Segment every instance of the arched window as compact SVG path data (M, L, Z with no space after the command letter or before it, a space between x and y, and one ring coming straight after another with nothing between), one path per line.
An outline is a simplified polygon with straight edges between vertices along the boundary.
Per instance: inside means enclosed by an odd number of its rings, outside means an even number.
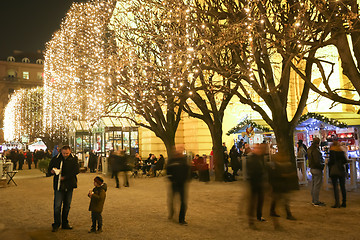
M37 59L36 62L36 64L43 64L43 60L41 59Z
M13 56L9 56L7 59L7 61L11 62L15 62L15 58Z
M29 58L23 58L22 61L24 63L30 63L30 62Z

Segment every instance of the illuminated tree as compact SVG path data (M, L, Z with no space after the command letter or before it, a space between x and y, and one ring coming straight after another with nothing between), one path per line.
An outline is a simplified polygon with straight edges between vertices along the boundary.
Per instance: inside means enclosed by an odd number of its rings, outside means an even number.
M42 86L37 88L29 89L21 89L15 92L12 96L8 104L5 109L4 122L4 133L5 141L16 141L21 142L27 138L27 142L31 142L38 138L43 137L42 127L43 107L43 90Z
M319 32L318 28L324 27L321 16L312 1L278 1L272 0L258 1L248 1L196 0L192 9L192 18L191 23L193 27L194 39L198 40L194 45L199 61L200 68L214 71L239 86L236 95L241 103L251 106L253 110L259 112L264 120L269 124L274 131L279 151L289 156L290 161L295 162L293 138L293 133L299 119L306 105L310 86L308 82L295 87L300 88L301 96L297 103L295 113L289 114L289 92L292 87L291 82L296 78L305 78L312 79L313 65L324 60L316 56L316 51L327 41L325 32Z
M190 116L201 119L207 124L212 137L214 148L214 155L216 159L216 180L223 180L224 165L222 143L222 124L225 108L236 91L237 86L221 76L217 76L213 71L207 71L200 69L193 46L196 41L192 33L192 26L188 24L190 17L190 5L181 1L149 1L133 1L131 5L127 2L122 3L118 2L118 12L113 13L115 17L113 28L116 32L118 40L120 70L116 84L114 95L128 104L135 113L141 116L146 123L137 121L135 116L131 117L135 123L153 131L164 143L169 153L175 143L175 136L182 110L186 111ZM234 92L223 92L224 87L228 89L233 86Z
M112 68L116 69L111 90L112 99L111 104L115 109L126 104L126 113L121 116L130 120L136 124L150 130L163 141L169 157L175 145L175 136L179 123L183 107L186 97L180 95L179 87L184 80L186 67L186 58L181 50L185 47L182 37L184 30L171 20L175 17L167 10L177 5L169 2L165 8L153 2L132 1L130 5L129 1L118 1L117 9L112 20L112 28L117 38L118 59L114 59Z
M111 82L109 64L113 53L111 41L111 33L107 27L116 1L112 0L95 0L84 3L74 3L71 7L63 21L59 30L53 36L50 42L47 43L45 56L44 75L44 124L45 132L55 140L67 136L71 121L76 120L94 121L99 118L104 111L107 103L106 92L106 88Z

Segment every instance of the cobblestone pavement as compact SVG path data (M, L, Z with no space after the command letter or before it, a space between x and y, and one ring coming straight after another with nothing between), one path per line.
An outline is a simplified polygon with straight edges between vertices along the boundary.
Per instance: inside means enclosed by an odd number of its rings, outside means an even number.
M87 234L91 224L90 214L88 210L89 200L87 196L88 190L92 188L92 179L97 175L93 173L79 173L79 187L74 192L69 219L74 230L60 230L55 233L51 233L51 224L53 220L53 201L52 178L47 178L37 169L20 171L14 178L18 186L11 184L4 188L0 188L0 240L55 239L88 239L228 239L360 239L360 230L358 222L360 218L360 190L348 192L348 208L332 209L333 199L332 190L321 191L321 200L327 203L327 207L315 207L310 204L310 191L307 187L303 187L292 195L292 211L297 221L286 220L284 211L279 207L281 230L274 230L273 223L269 215L269 197L267 197L264 206L264 216L268 221L256 223L258 230L249 229L245 213L246 209L246 184L242 181L227 183L212 182L204 183L195 180L190 183L189 192L189 204L186 218L188 226L179 225L175 220L171 221L167 219L166 199L167 195L167 181L165 177L131 179L130 188L115 189L115 180L105 176L105 181L109 185L103 213L104 225L104 232L97 234Z

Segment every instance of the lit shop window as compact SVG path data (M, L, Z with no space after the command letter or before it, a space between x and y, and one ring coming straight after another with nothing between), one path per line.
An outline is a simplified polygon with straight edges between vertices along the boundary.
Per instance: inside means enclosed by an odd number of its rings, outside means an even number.
M23 79L29 79L29 72L23 72Z

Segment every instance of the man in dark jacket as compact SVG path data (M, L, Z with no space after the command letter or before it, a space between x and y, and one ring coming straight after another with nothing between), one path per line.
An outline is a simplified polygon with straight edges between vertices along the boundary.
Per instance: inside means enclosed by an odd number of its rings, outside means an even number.
M312 202L314 206L325 206L325 203L319 201L319 196L322 183L324 164L324 160L321 153L319 148L320 140L319 138L315 137L313 140L312 144L307 151L309 167L311 168L312 180L312 189L311 187Z
M51 159L48 170L49 175L54 175L53 181L54 197L54 222L52 225L52 231L56 232L59 228L61 224L63 229L72 229L68 221L68 216L74 188L77 188L77 176L76 176L79 172L79 168L78 159L75 155L71 154L71 148L68 146L63 146L61 149L61 153ZM62 214L61 213L61 205L63 205Z
M185 221L185 217L187 205L186 200L186 184L190 177L190 166L188 165L186 157L182 154L181 150L172 154L168 161L167 167L167 171L168 178L171 183L171 188L169 192L168 200L169 214L169 219L172 219L174 213L174 209L173 202L175 195L175 193L179 193L181 203L179 215L179 223L183 225L187 225L187 222Z

